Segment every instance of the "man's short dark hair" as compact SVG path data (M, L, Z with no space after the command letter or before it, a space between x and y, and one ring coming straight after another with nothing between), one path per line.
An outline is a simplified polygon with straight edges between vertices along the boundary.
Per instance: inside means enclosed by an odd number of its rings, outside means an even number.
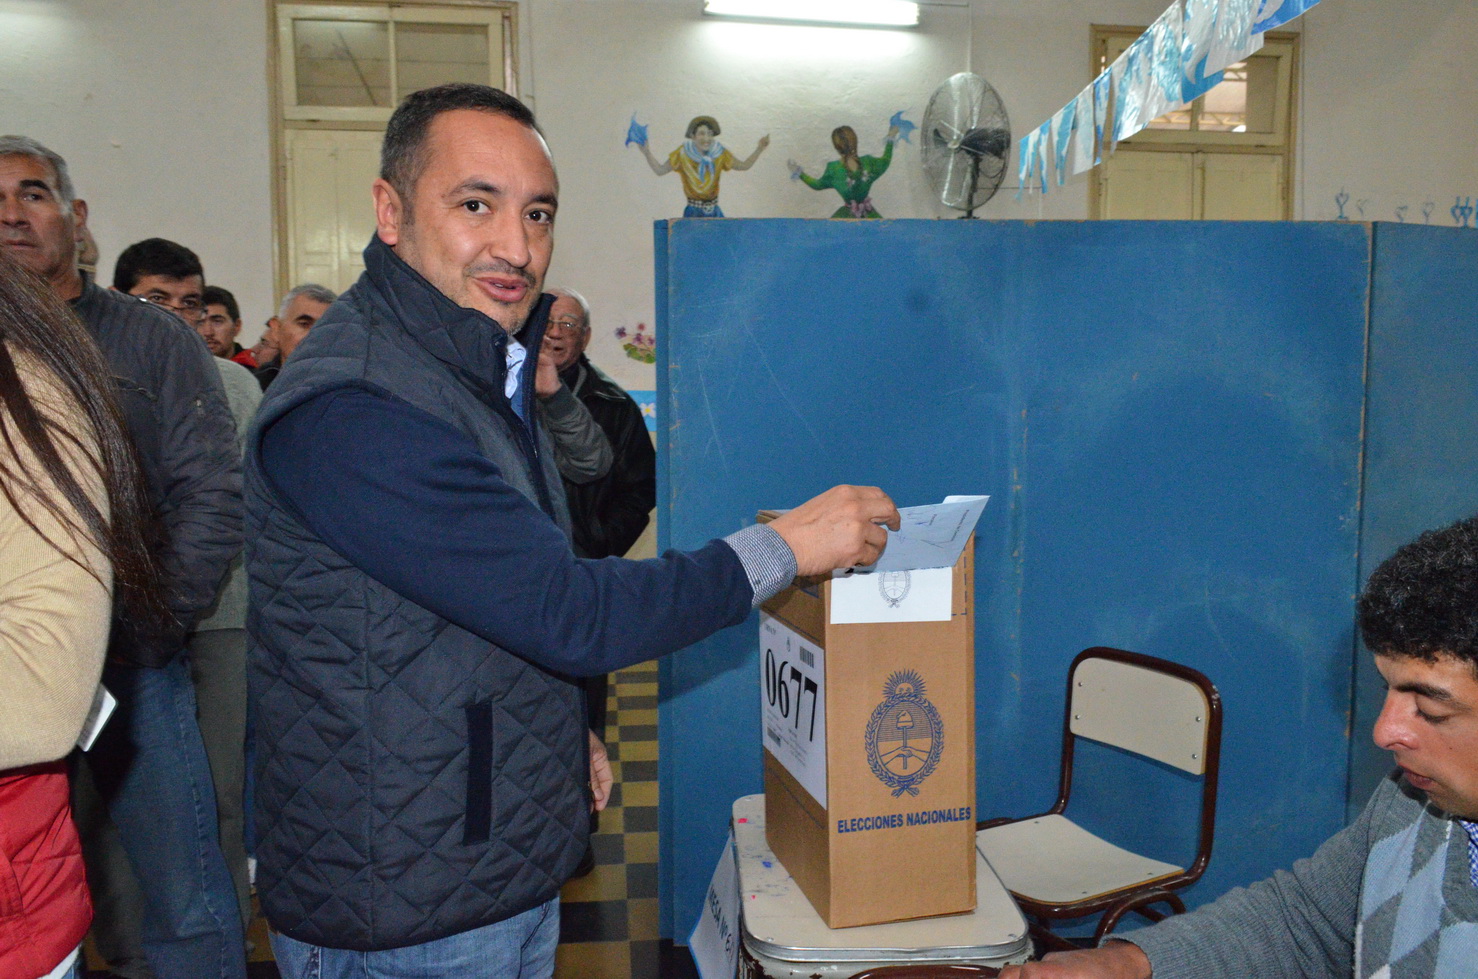
M389 121L382 144L380 177L388 182L404 200L408 201L415 185L426 166L424 147L431 122L440 114L461 109L468 109L504 115L538 131L534 115L521 101L505 92L490 86L468 83L450 83L413 92L402 101Z
M241 320L238 303L231 292L222 287L216 286L207 286L203 292L202 302L203 306L219 305L225 308L230 319L234 321Z
M1440 654L1463 660L1478 674L1478 517L1472 517L1439 530L1429 531L1397 550L1373 572L1358 602L1359 623L1366 646L1375 654L1433 662Z
M142 277L156 275L174 279L183 279L193 275L204 279L203 268L197 255L183 245L161 238L150 238L131 245L120 254L116 262L113 285L119 291L130 292Z

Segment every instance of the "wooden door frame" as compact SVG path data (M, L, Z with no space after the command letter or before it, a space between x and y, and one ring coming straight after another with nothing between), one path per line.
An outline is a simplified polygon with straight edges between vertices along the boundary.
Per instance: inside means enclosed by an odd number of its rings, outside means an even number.
M1301 34L1294 32L1267 32L1266 40L1291 44L1286 143L1280 150L1284 158L1282 220L1293 220L1296 158L1301 67ZM1123 25L1092 24L1090 28L1089 61L1090 78L1096 78L1102 70L1099 66L1099 41L1104 34L1137 31L1146 29ZM1087 183L1088 219L1102 220L1102 186L1108 154L1104 154L1105 162L1094 167ZM1125 147L1117 152L1205 152L1209 148L1203 143L1179 143L1164 141ZM1230 154L1241 153L1267 155L1268 146L1217 146L1212 152Z
M271 154L270 192L272 196L271 214L273 303L272 315L276 314L275 304L286 291L298 283L290 282L287 237L290 227L287 205L287 167L284 131L289 128L383 131L383 124L362 122L315 123L285 119L281 88L282 74L277 39L277 7L282 4L317 4L319 0L263 0L263 16L266 22L267 39L266 80L269 93L269 150ZM504 19L504 51L505 77L516 81L522 77L519 56L519 12L516 0L360 0L320 0L323 6L404 7L421 6L502 10Z

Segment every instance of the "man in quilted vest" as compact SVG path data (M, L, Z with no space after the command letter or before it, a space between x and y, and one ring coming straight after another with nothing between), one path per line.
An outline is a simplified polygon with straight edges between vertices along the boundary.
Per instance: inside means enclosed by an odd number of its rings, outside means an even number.
M1470 518L1407 543L1375 570L1358 602L1360 629L1388 691L1372 735L1378 745L1392 752L1397 769L1379 786L1356 821L1326 842L1312 857L1247 888L1235 889L1208 906L1108 941L1099 949L1050 955L1041 962L1003 970L1002 979L1188 979L1311 977L1370 979L1432 979L1473 975L1478 965L1478 518Z
M611 779L603 750L588 734L579 679L678 650L745 617L794 578L875 561L899 515L877 488L837 487L765 526L753 526L694 550L645 561L576 559L563 489L534 401L537 358L551 298L540 294L552 249L559 188L550 154L526 106L486 86L455 84L413 93L388 125L374 197L377 231L365 252L365 274L317 322L266 394L247 442L250 679L258 742L258 890L283 976L549 977L558 938L557 894L587 849L589 811L602 805Z

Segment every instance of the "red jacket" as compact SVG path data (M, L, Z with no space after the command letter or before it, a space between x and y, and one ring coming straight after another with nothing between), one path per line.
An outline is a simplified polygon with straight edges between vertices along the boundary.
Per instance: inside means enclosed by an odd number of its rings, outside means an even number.
M63 760L0 772L0 979L35 979L50 972L81 941L91 923L92 911L78 837L68 803L68 777Z

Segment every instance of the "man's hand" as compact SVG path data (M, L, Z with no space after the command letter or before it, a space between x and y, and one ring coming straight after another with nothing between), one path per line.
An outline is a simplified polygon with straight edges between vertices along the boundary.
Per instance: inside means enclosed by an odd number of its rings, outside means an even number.
M1020 966L1007 966L1000 971L999 979L1151 979L1151 964L1142 950L1130 942L1112 941L1099 948L1087 950L1052 953L1039 962L1030 962Z
M879 558L886 544L884 525L897 531L899 525L899 514L891 499L877 487L836 486L779 517L769 524L785 541L795 554L800 578L824 574L839 568L872 564Z
M541 350L538 357L535 381L535 394L541 398L549 398L555 394L562 383L560 379L554 358L549 354Z
M592 798L592 811L598 812L606 808L613 783L613 774L606 748L594 732L590 730L589 735L590 769L590 787Z

